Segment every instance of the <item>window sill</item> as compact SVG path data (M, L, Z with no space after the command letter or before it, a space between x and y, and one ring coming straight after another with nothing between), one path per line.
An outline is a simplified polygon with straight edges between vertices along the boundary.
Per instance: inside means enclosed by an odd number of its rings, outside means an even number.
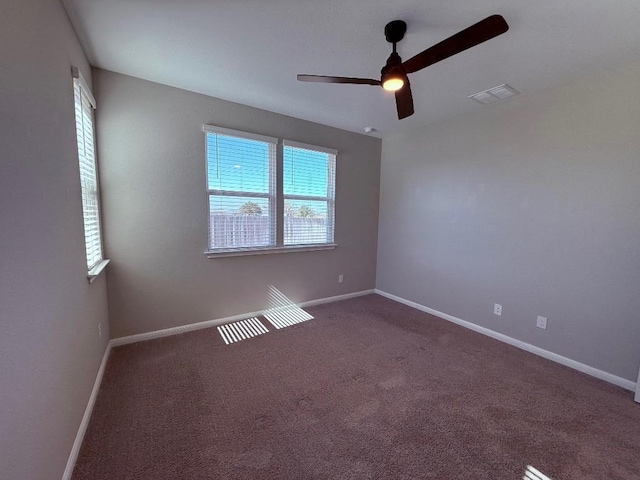
M104 259L94 267L88 272L87 278L89 282L89 283L93 283L97 277L101 274L110 261L109 259Z
M272 254L289 253L325 250L334 250L338 245L334 243L332 244L297 245L290 246L276 247L225 249L209 251L204 252L208 259L217 258L239 256Z

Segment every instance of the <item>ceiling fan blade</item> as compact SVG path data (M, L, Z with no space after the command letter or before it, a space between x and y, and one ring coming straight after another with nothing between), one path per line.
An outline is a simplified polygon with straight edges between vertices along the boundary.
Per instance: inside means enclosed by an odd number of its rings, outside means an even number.
M306 82L329 83L355 84L376 85L380 85L380 80L359 78L347 77L324 76L316 75L307 75L299 74L297 76L297 80Z
M477 45L500 35L508 31L509 27L507 23L503 17L499 15L492 15L443 41L414 56L403 63L404 68L407 73L412 73L434 64Z
M414 114L414 107L411 88L407 78L405 84L401 89L395 92L396 104L397 106L398 118L401 119L405 118Z

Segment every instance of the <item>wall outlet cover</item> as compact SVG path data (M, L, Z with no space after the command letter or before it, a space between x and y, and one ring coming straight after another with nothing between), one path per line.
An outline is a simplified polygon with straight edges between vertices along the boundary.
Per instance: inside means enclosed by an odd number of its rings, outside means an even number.
M538 316L537 319L536 325L538 328L545 329L547 328L547 318L542 316Z
M502 312L502 305L496 303L495 305L494 303L494 308L493 313L498 316L501 316Z

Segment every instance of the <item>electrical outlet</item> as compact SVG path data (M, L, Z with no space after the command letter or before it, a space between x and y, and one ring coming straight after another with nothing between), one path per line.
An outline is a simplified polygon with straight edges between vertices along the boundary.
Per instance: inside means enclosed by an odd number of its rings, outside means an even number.
M547 318L542 316L538 316L537 319L536 325L538 328L545 329L547 328Z
M102 338L102 325L100 322L98 325L98 330L99 338Z
M498 316L501 316L502 314L502 305L496 303L495 305L494 303L494 308L493 313Z
M341 273L338 277L338 283L344 283L344 275L342 274Z

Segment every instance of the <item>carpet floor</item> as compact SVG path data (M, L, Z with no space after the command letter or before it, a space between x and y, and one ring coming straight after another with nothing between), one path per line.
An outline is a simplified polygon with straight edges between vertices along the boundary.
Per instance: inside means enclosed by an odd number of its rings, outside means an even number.
M522 479L529 465L553 479L640 479L640 405L634 404L632 393L377 295L372 295L306 309L315 319L277 330L260 316L269 333L228 345L214 328L113 348L75 470L73 480L132 479L475 479ZM531 470L528 479L543 478Z

